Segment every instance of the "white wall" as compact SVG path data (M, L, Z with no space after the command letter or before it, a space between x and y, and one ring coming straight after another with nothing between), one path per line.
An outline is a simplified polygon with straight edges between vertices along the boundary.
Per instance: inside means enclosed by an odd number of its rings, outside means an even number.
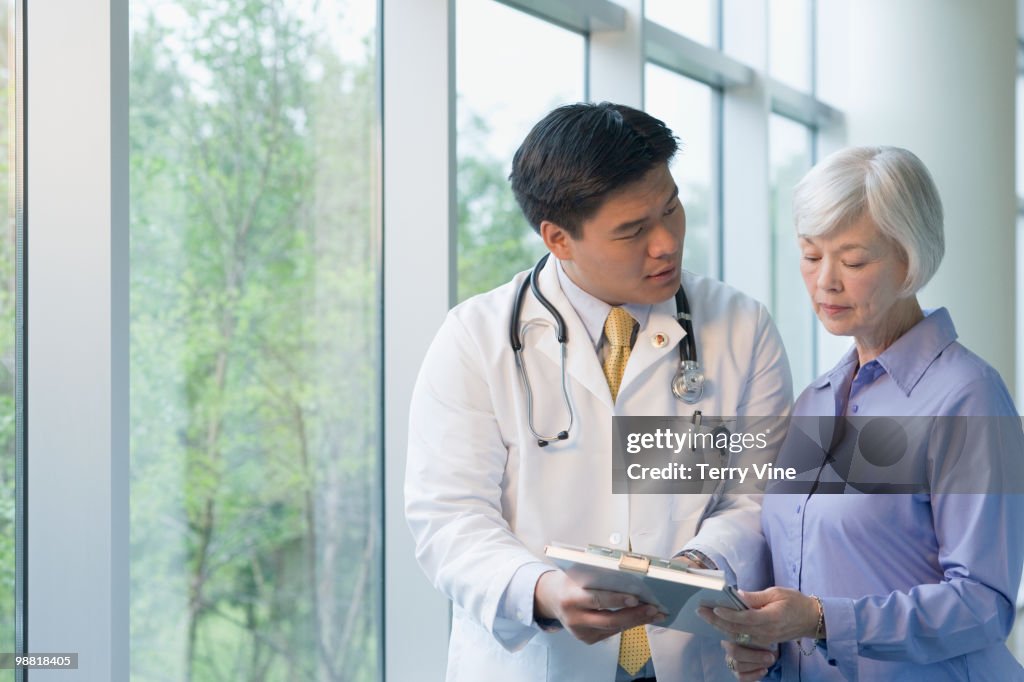
M847 114L848 144L894 144L913 150L931 170L943 197L946 219L946 257L938 274L922 293L922 305L949 307L962 342L997 368L1011 388L1015 378L1015 268L1014 107L1017 37L1015 0L986 0L985 4L959 0L858 0L850 5L848 100L843 105Z

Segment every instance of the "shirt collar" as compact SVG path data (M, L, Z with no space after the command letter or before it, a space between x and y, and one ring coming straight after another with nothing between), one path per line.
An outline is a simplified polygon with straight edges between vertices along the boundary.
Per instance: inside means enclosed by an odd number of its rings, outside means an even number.
M575 284L563 269L561 261L556 259L557 273L559 284L570 304L574 309L587 330L594 348L598 349L603 336L604 325L612 306L595 297ZM637 321L641 329L645 327L652 307L650 304L624 304L622 307Z
M908 396L931 364L958 336L947 309L943 307L924 311L925 317L900 337L875 359L901 390ZM814 388L823 388L830 384L839 384L857 362L856 346L848 351L834 368L811 383Z
M856 366L858 359L856 346L852 346L834 367L811 382L811 386L818 389L824 388L832 384L840 384L842 380L850 371L852 366Z

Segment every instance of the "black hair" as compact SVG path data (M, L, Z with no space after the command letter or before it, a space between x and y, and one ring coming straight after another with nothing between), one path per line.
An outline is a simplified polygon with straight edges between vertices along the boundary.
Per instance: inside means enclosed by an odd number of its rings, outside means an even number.
M598 104L582 103L566 105L553 110L534 126L514 155L512 171L509 177L516 200L533 229L539 233L541 222L545 220L555 223L575 239L579 239L582 223L596 212L610 193L639 180L658 165L669 162L678 149L678 140L664 123L646 113L624 105L603 102Z

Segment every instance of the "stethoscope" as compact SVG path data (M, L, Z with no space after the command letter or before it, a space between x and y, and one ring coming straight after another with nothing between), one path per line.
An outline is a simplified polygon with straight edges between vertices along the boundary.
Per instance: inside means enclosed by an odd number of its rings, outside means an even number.
M539 446L544 447L554 440L566 440L574 422L574 414L569 397L566 370L567 330L564 318L540 290L538 282L539 274L546 263L550 254L545 254L536 264L531 272L520 285L514 300L509 330L511 346L515 354L517 368L526 394L528 425ZM520 316L527 289L531 291L535 297L554 319L556 324L555 334L560 345L561 365L561 386L564 404L569 416L569 426L553 436L540 435L535 429L533 417L533 406L532 391L523 356L523 346L520 334ZM675 295L677 313L675 317L686 334L679 345L680 365L670 386L676 398L688 404L695 404L701 399L706 379L698 360L696 343L688 301L681 285Z

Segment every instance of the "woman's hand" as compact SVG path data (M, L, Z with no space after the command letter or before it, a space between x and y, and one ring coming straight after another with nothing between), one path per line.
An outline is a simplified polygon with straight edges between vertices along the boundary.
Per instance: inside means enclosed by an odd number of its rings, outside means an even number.
M720 607L713 609L702 607L698 612L701 617L736 641L744 645L772 649L776 643L803 638L825 637L823 622L819 633L819 608L817 599L788 588L773 587L759 592L738 592L750 608L746 610L736 610Z
M729 668L740 682L756 682L764 677L777 658L777 653L768 651L741 646L733 642L723 641L722 646L726 653L726 661Z

